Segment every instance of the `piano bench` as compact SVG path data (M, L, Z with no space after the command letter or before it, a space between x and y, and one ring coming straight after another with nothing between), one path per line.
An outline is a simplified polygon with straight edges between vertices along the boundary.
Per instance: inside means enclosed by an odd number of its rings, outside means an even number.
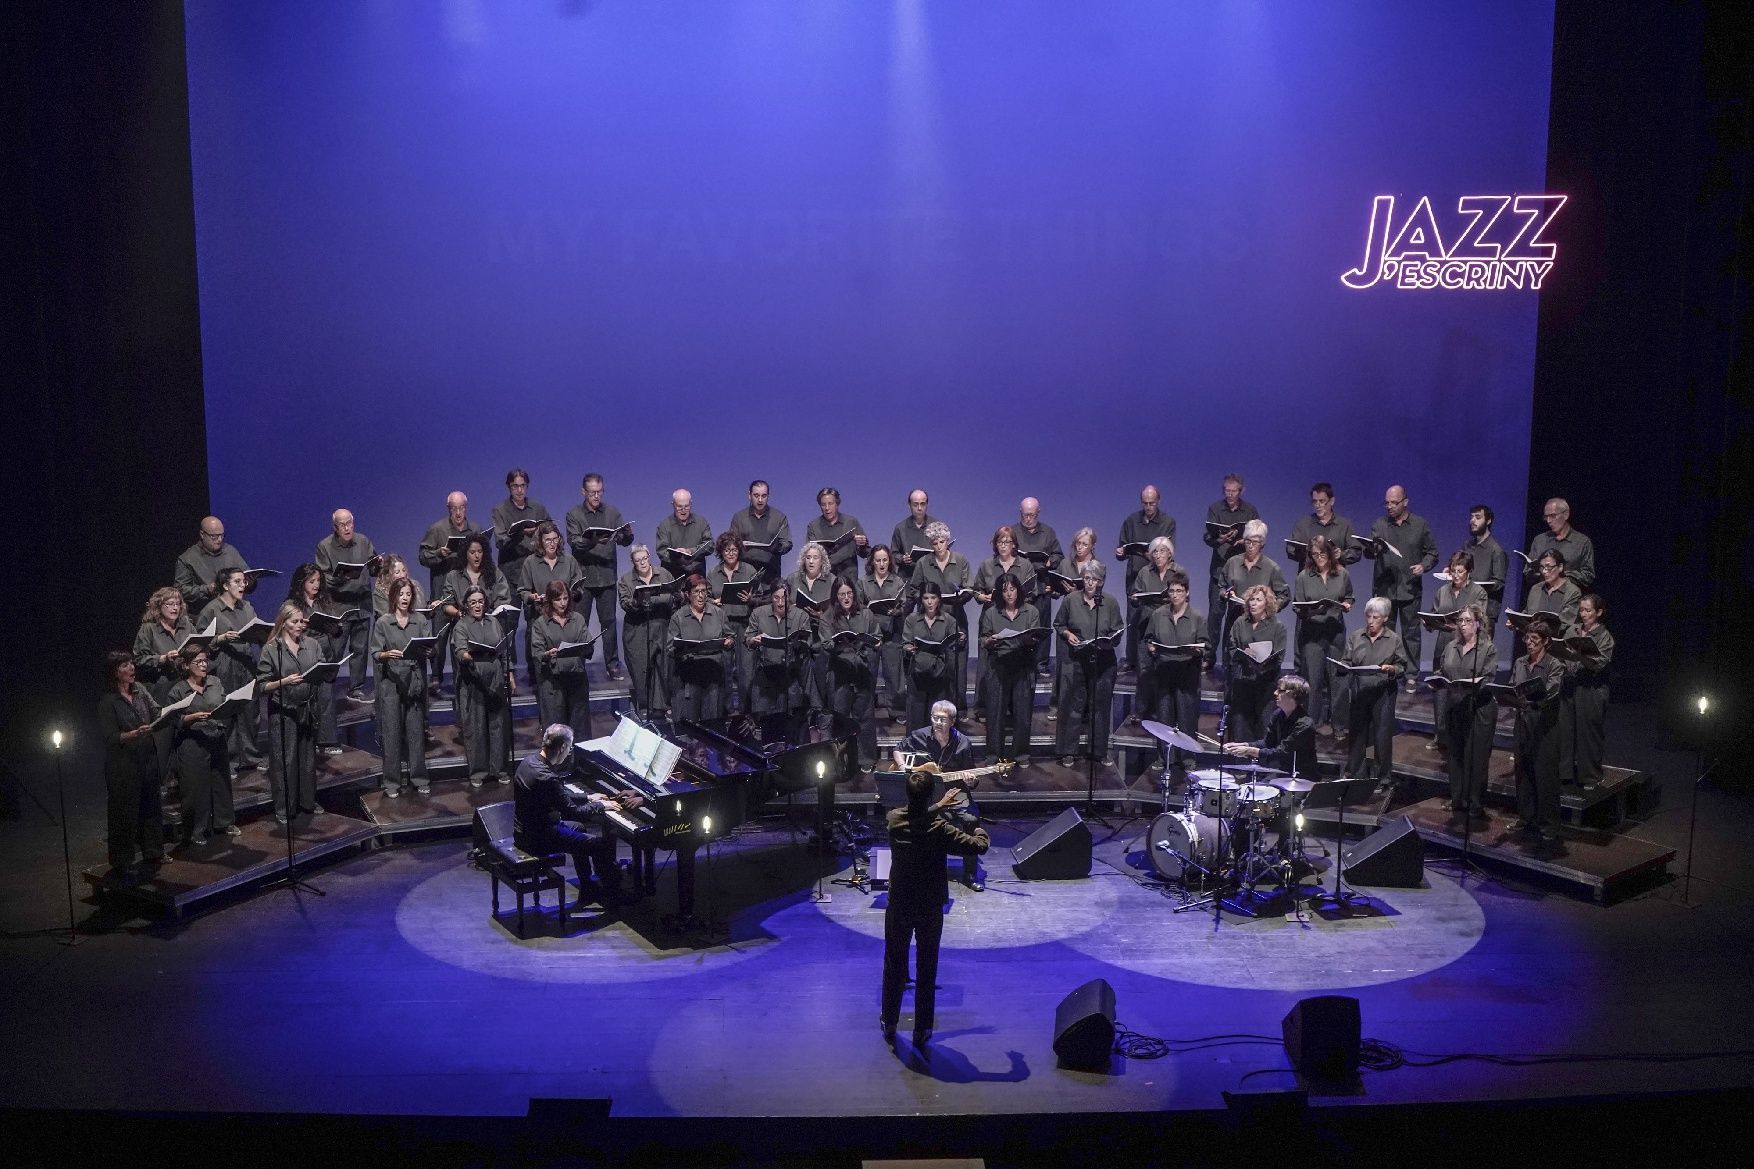
M565 852L536 856L519 848L513 837L512 801L507 801L478 808L475 814L474 835L479 856L491 879L492 910L496 921L500 912L499 887L502 882L517 894L518 936L524 936L524 904L526 896L533 896L536 909L541 909L541 893L547 889L556 890L562 928L566 927L568 918L567 885L562 869L567 859Z
M517 895L517 930L520 937L524 936L524 902L526 896L532 896L536 910L541 910L541 894L544 889L556 890L562 928L566 927L568 918L567 883L561 869L567 858L565 853L536 856L523 852L511 840L493 841L485 860L492 884L492 909L496 920L500 912L499 887L502 882Z

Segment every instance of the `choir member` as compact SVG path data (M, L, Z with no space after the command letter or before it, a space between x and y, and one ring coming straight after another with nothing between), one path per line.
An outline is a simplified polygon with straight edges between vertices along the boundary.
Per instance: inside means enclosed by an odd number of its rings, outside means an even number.
M804 704L802 680L803 664L809 659L808 645L796 637L801 631L809 635L815 626L814 618L791 605L790 589L778 586L769 596L767 605L753 611L746 640L754 654L755 664L747 710L754 715L789 713L802 709Z
M1009 573L1018 578L1027 598L1034 594L1036 586L1034 565L1019 553L1016 529L1008 524L995 529L991 542L993 555L982 562L976 572L972 586L975 600L981 607L981 615L994 603L997 581L1002 574ZM984 721L988 712L985 678L986 659L983 653L977 661L975 710L977 721ZM1031 665L1033 674L1034 657L1032 653Z
M960 594L970 593L975 574L965 556L952 550L953 538L950 528L941 521L934 521L926 530L932 554L916 561L911 585L917 591L926 581L938 585L943 609L954 622L960 635L957 647L949 661L952 672L949 680L952 701L959 702L967 694L968 642L967 603L971 598Z
M630 550L630 570L618 580L618 600L623 616L623 640L631 681L630 694L636 710L644 718L667 712L669 704L669 679L667 675L669 618L678 601L672 587L662 587L652 591L651 586L672 586L675 580L670 573L652 563L650 548L636 543Z
M1587 637L1595 644L1596 654L1581 657L1567 666L1562 703L1560 707L1561 777L1564 782L1593 787L1601 782L1605 737L1605 718L1609 701L1609 674L1616 643L1604 622L1608 606L1597 593L1584 593L1578 604L1578 621L1572 633Z
M284 825L296 814L320 814L315 792L315 756L319 691L330 688L305 681L305 675L324 659L316 639L307 635L309 621L305 608L290 600L280 607L269 640L257 662L258 691L265 692L269 719L268 758L272 803L277 821Z
M988 663L982 677L986 687L985 708L987 713L986 760L1011 760L1024 767L1030 763L1030 743L1036 657L1034 647L1014 638L1001 638L999 634L1040 628L1040 616L1034 606L1024 600L1024 587L1015 573L1008 571L999 574L992 586L994 601L981 613L979 631L982 662Z
M1556 623L1554 636L1563 637L1569 632L1577 620L1581 599L1581 592L1578 586L1569 576L1563 554L1556 549L1550 548L1539 554L1535 566L1540 578L1530 591L1524 609L1531 614L1550 614Z
M1250 521L1259 519L1258 508L1243 499L1244 478L1233 472L1225 475L1222 481L1222 497L1208 507L1202 541L1212 550L1207 574L1208 594L1208 620L1219 622L1224 612L1222 569L1230 557L1242 551L1243 526Z
M1062 642L1063 662L1055 750L1063 767L1075 765L1074 753L1089 724L1088 757L1106 763L1113 762L1108 748L1117 657L1113 635L1124 628L1121 610L1114 598L1103 592L1107 566L1093 559L1081 568L1081 591L1067 597L1055 616L1053 629Z
M867 556L870 543L868 536L857 517L840 512L841 495L837 488L829 486L819 490L816 497L821 515L808 524L806 535L808 540L819 542L828 553L828 572L831 577L856 575L859 561Z
M735 518L732 530L721 534L714 543L719 563L712 568L707 577L711 599L723 615L733 641L728 660L729 673L734 679L734 689L728 692L738 698L738 710L746 709L752 676L753 660L747 636L752 608L766 602L766 593L757 599L757 591L761 586L756 568L743 557L743 538L735 529Z
M463 616L462 599L470 587L481 587L486 597L486 606L489 613L511 600L508 584L495 567L488 545L490 537L482 533L474 533L464 548L462 566L447 575L441 594L444 616L452 622Z
M1473 556L1464 549L1453 553L1447 567L1448 580L1440 586L1430 612L1443 615L1450 620L1436 636L1432 660L1435 673L1446 647L1454 637L1454 623L1468 606L1478 604L1484 609L1487 603L1485 592L1473 579ZM1436 732L1427 749L1449 750L1449 743L1445 729L1447 708L1453 697L1447 689L1440 689L1434 693L1435 724Z
M1393 607L1390 599L1374 595L1365 605L1365 627L1350 635L1343 660L1351 667L1370 667L1372 672L1349 674L1352 684L1348 725L1349 753L1346 775L1353 778L1363 776L1367 748L1374 748L1376 777L1382 785L1393 782L1393 743L1399 678L1414 668L1404 642L1390 624Z
M230 691L243 686L255 677L257 652L253 644L240 638L239 631L259 619L245 595L247 578L241 568L224 568L216 577L218 594L201 613L196 624L204 630L211 623L217 633L211 647L211 674ZM232 721L229 728L228 757L233 768L253 769L261 766L264 760L257 742L257 718L248 711Z
M798 566L786 579L786 586L792 593L792 607L803 611L820 625L825 622L832 597L832 578L828 573L829 555L819 542L812 540L805 542L800 552ZM806 674L806 704L811 707L826 706L828 694L828 665L825 653L818 650L811 659Z
M1541 556L1549 550L1559 553L1568 579L1581 591L1589 588L1594 584L1596 576L1592 540L1572 527L1570 521L1571 511L1567 501L1557 497L1546 501L1542 515L1548 530L1537 534L1531 542L1524 574L1525 583L1533 586L1540 578L1537 566Z
M920 602L919 610L909 615L903 627L903 644L909 672L907 726L924 726L933 702L946 701L955 680L955 659L962 634L953 617L943 611L941 589L935 581L923 580L912 587Z
M1241 594L1242 608L1225 637L1225 656L1229 661L1226 739L1250 743L1264 737L1264 724L1280 673L1286 648L1286 631L1276 616L1280 603L1275 591L1266 584L1250 584ZM1264 657L1258 659L1252 651L1265 644Z
M98 702L96 715L105 750L103 767L107 799L107 849L112 875L133 883L146 875L142 868L163 862L164 852L159 755L152 726L159 713L159 705L137 680L137 665L132 653L114 650L105 656L104 691Z
M765 605L769 595L781 580L781 558L792 550L793 544L787 515L770 505L770 486L766 480L756 479L748 487L749 505L733 514L728 531L740 538L741 557L754 573L756 582L751 599L755 606Z
M925 558L930 553L930 541L926 534L927 526L939 521L928 513L929 495L924 489L915 488L907 496L909 515L895 525L890 542L897 572L906 577L911 578L916 562Z
M1511 830L1541 842L1558 837L1560 817L1559 710L1564 666L1548 651L1552 638L1560 634L1549 617L1532 620L1522 634L1526 654L1515 662L1509 683L1529 690L1527 707L1519 711L1515 737L1516 796L1520 820Z
M1176 520L1160 510L1161 493L1156 486L1147 484L1140 492L1141 509L1123 519L1114 558L1126 566L1122 582L1131 582L1148 563L1147 547L1154 538L1161 536L1173 542L1176 532ZM1138 663L1138 634L1142 627L1129 597L1127 609L1128 628L1125 667L1128 672L1136 671Z
M1373 594L1390 600L1393 610L1392 626L1398 629L1408 657L1407 688L1411 691L1417 687L1416 673L1421 662L1423 629L1418 613L1422 607L1424 575L1436 568L1438 555L1436 542L1426 521L1410 511L1407 494L1401 485L1392 485L1385 491L1383 516L1374 521L1370 536L1388 547L1377 552L1373 575Z
M1025 580L1025 600L1035 609L1043 627L1051 627L1053 597L1051 593L1040 588L1039 573L1059 569L1064 561L1064 553L1054 528L1040 522L1040 501L1034 497L1026 497L1019 504L1019 522L1014 529L1018 553L1030 561L1032 571L1039 579ZM1043 638L1038 644L1035 660L1035 671L1044 678L1050 675L1049 659L1051 638Z
M137 668L136 677L151 693L156 703L162 707L179 676L178 654L183 642L194 630L187 617L183 595L175 587L163 587L153 592L144 611L133 645L133 658Z
M674 658L672 675L675 680L672 703L674 716L695 721L720 718L724 715L725 654L732 644L732 635L721 610L710 604L710 588L704 576L697 573L686 578L683 591L686 604L670 616L668 627L668 639Z
M1244 523L1242 551L1230 558L1222 569L1220 596L1226 602L1222 614L1208 614L1208 621L1213 625L1220 646L1228 643L1229 626L1240 616L1244 597L1250 587L1260 584L1269 588L1275 599L1275 612L1290 602L1290 592L1279 565L1263 552L1269 532L1267 525L1258 519ZM1231 663L1227 654L1221 652L1216 656L1221 668L1229 670Z
M369 649L376 664L378 683L374 694L375 716L382 752L381 785L384 795L393 798L400 796L402 767L406 763L411 783L421 795L430 792L425 763L425 740L427 721L427 677L421 661L405 656L412 639L432 636L431 622L417 609L416 582L404 576L390 580L386 596L388 611L375 620Z
M1009 573L1018 579L1026 594L1030 593L1036 570L1031 562L1019 554L1017 530L1008 524L996 529L991 540L993 555L982 563L976 572L972 586L976 602L984 607L992 605L997 598L997 581L1003 575Z
M868 610L873 602L895 602L889 615L872 614L881 636L878 658L888 690L888 699L891 721L898 725L904 723L907 684L903 667L902 630L907 614L907 584L894 568L895 558L893 551L887 545L877 545L872 548L868 561L868 575L860 579L861 605Z
M1439 652L1436 673L1450 683L1439 692L1449 697L1443 705L1442 728L1448 751L1451 821L1458 826L1465 820L1473 827L1484 827L1486 820L1487 775L1497 716L1497 699L1484 687L1496 678L1497 650L1489 635L1486 603L1475 599L1458 613L1455 634Z
M1488 621L1481 634L1490 639L1497 625L1510 572L1507 552L1491 533L1496 514L1489 505L1477 504L1470 509L1468 523L1469 537L1463 549L1474 558L1473 580L1483 589L1488 601Z
M1129 628L1129 636L1143 638L1153 615L1167 600L1168 584L1172 574L1182 570L1176 562L1173 540L1160 536L1152 539L1147 548L1147 564L1132 577L1129 584L1128 609L1130 619L1138 623L1138 629ZM1138 673L1136 702L1126 721L1130 724L1138 721L1141 715L1155 707L1154 676L1151 655L1145 654L1145 668Z
M397 580L407 579L413 586L413 609L426 610L429 598L422 586L411 577L406 560L399 553L389 552L382 555L372 597L373 620L391 611L392 607L389 598L390 585Z
M1071 554L1055 575L1041 575L1045 592L1061 599L1082 589L1082 572L1087 565L1096 561L1095 547L1096 534L1093 528L1087 526L1079 529L1073 537ZM1064 675L1061 655L1056 651L1054 658L1054 670L1053 691L1046 715L1050 721L1057 720L1060 703L1060 693ZM1069 586L1068 581L1077 582Z
M584 613L574 608L572 591L564 581L556 579L545 584L541 611L532 624L531 660L535 663L535 686L540 721L544 726L561 723L571 726L576 738L588 740L593 737L590 723L590 689L586 663L596 649L590 638L588 619ZM568 642L587 644L581 655L560 656L561 647Z
M511 642L499 620L488 612L488 594L481 585L471 585L462 595L462 615L454 624L450 638L458 667L456 718L462 736L470 787L481 787L486 782L501 782L508 759ZM471 642L486 647L499 646L504 643L497 653L470 649Z
M684 488L672 492L672 513L659 523L654 538L660 566L678 580L692 574L704 575L707 570L705 560L707 552L712 548L713 536L708 522L692 510L692 494Z
M536 551L522 561L520 578L513 583L521 601L525 658L530 667L530 678L533 686L535 677L534 659L531 652L531 628L542 611L548 583L559 580L576 596L582 580L582 570L570 553L563 550L563 540L558 526L551 520L542 520L536 530Z
M478 530L468 518L468 496L460 491L453 491L446 496L446 515L429 527L420 542L417 555L420 564L429 569L429 597L436 601L444 596L447 578L450 573L463 567L463 549L460 543L453 551L452 538L464 541ZM431 681L436 690L445 672L445 663L448 657L448 639L441 639L432 660Z
M248 566L237 549L225 541L225 526L217 516L207 516L201 521L197 541L179 556L173 568L173 585L183 598L185 611L192 614L200 611L217 593L216 579L219 569L229 567L244 569Z
M381 567L371 539L356 531L353 514L345 508L332 512L332 533L316 545L314 563L323 571L328 594L343 614L357 613L346 620L339 638L339 648L351 655L348 662L350 684L346 697L356 702L365 702L363 685L366 674L366 653L373 611L371 597L373 578Z
M1335 678L1330 660L1341 657L1346 637L1345 618L1354 606L1355 597L1350 574L1342 562L1342 547L1319 533L1310 540L1308 553L1293 585L1293 606L1297 616L1295 636L1298 668L1310 687L1310 712L1317 725L1345 725L1345 687Z
M1287 551L1290 559L1300 567L1306 563L1307 549L1317 536L1324 537L1339 551L1339 563L1341 567L1357 562L1361 556L1361 549L1354 537L1354 529L1350 521L1335 511L1335 493L1331 484L1323 480L1310 488L1311 511L1299 519L1289 536Z
M878 622L862 607L859 588L851 576L841 576L833 582L830 616L825 628L829 650L829 705L834 712L854 720L858 726L856 759L858 770L867 771L875 767L878 759L875 717L876 661L880 631Z
M633 525L625 520L618 509L604 500L604 479L600 473L590 472L583 477L581 485L582 503L568 511L565 520L568 545L580 569L578 611L588 620L595 609L606 677L613 681L623 679L618 635L616 593L618 570L618 548L633 545Z
M214 712L225 700L227 689L212 673L211 658L207 650L189 646L179 657L185 677L172 688L168 698L173 704L193 695L189 705L178 715L174 735L174 750L181 800L183 842L196 847L207 844L210 834L240 835L235 822L230 760L227 744L232 716L214 719Z
M337 606L328 595L323 572L314 564L306 562L300 565L292 572L287 600L299 607L306 618L307 625L304 640L315 645L321 660L333 660L339 657L337 647L340 640L307 628L314 612L333 617L339 615ZM311 687L316 713L316 751L326 756L340 755L337 705L333 686Z
M1145 632L1146 659L1153 705L1143 708L1147 716L1193 736L1199 729L1199 689L1202 663L1211 650L1207 620L1190 605L1190 577L1179 568L1170 573L1167 602L1155 610ZM1178 647L1198 647L1196 652L1181 654L1170 652Z
M535 526L551 517L544 504L529 498L530 477L522 468L513 468L507 472L505 480L509 495L492 510L492 530L497 552L498 570L510 581L519 579L518 566L522 559L534 553L537 549ZM513 530L524 524L523 530Z

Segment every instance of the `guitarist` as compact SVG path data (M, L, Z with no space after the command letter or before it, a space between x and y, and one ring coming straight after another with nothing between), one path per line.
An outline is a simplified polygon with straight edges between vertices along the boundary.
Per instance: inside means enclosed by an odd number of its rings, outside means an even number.
M930 707L930 725L911 731L895 749L893 756L896 766L903 770L924 770L946 775L944 795L930 805L932 810L940 811L965 831L973 832L979 825L979 810L972 797L972 790L978 783L978 777L957 777L953 773L978 768L979 751L972 739L956 728L957 707L947 700L938 700ZM984 891L984 884L977 856L964 856L961 880L972 891Z

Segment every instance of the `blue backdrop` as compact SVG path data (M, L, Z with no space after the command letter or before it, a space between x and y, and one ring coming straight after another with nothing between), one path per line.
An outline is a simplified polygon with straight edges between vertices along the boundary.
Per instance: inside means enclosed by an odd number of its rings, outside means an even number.
M1339 275L1361 263L1373 195L1431 196L1446 230L1459 196L1542 190L1552 37L1552 3L1163 4L598 0L261 3L187 0L188 53L210 473L215 506L250 561L284 569L309 556L334 506L349 505L380 548L408 554L456 487L484 523L509 466L529 468L533 494L558 515L577 502L582 472L602 470L610 497L648 538L678 485L720 531L754 475L769 478L800 539L818 487L832 482L872 533L886 535L919 485L972 559L1030 493L1063 536L1091 523L1106 550L1148 480L1180 522L1182 561L1204 568L1197 530L1226 470L1241 471L1278 540L1305 509L1311 481L1333 480L1342 512L1367 528L1387 483L1403 482L1447 553L1462 540L1470 503L1495 505L1505 544L1521 542L1536 321L1535 292L1347 290Z

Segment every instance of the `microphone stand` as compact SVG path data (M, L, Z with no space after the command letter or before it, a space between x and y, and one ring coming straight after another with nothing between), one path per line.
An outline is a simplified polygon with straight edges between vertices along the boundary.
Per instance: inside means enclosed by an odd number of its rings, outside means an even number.
M325 892L300 876L296 868L296 859L293 842L293 828L294 806L293 777L288 766L286 727L291 726L296 737L299 725L297 718L288 714L274 715L271 703L270 716L284 719L277 754L279 758L282 794L286 816L284 830L287 870L282 876L268 884L267 889L285 888L296 894L302 891L321 897L326 896ZM314 767L316 708L320 692L314 685L307 701L308 716L313 724L310 731L313 773ZM284 643L279 649L284 655Z

